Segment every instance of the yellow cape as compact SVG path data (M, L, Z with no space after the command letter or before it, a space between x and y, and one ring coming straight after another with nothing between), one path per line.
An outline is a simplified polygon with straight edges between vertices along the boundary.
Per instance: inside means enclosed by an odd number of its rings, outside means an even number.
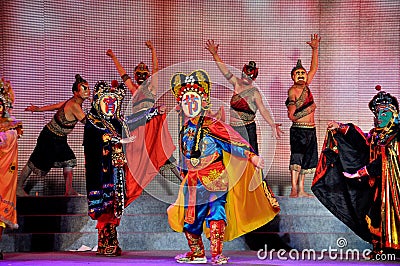
M263 186L261 171L256 171L255 167L245 158L237 157L224 152L223 159L229 179L229 183L230 187L227 196L227 202L225 206L227 218L227 224L225 234L224 241L230 241L238 237L256 229L271 221L280 211L279 205L273 195L269 192L268 187ZM186 181L186 177L181 184L176 202L167 209L168 219L170 226L174 231L183 232L184 219L185 215L183 187ZM209 229L204 226L207 239L209 236Z

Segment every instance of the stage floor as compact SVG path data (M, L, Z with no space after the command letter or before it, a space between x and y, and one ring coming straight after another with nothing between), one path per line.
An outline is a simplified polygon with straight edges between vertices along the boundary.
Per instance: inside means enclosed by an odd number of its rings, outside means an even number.
M48 266L52 265L63 266L93 265L97 266L137 265L182 265L175 262L174 257L180 251L126 251L119 257L106 257L96 256L94 252L89 251L87 252L37 252L15 253L4 253L4 260L0 261L0 265L21 266L29 266L33 265ZM321 253L317 253L314 259L294 259L298 256L294 254L290 258L288 253L279 255L276 253L260 254L258 256L256 251L227 251L223 253L231 258L227 265L317 265L322 262L324 266L337 265L364 265L368 264L373 265L399 265L400 261L387 260L385 261L369 261L362 259L347 259L343 254L341 260L338 253L336 259L327 255L321 256ZM264 259L259 257L261 256L267 257ZM207 264L212 265L209 261ZM208 258L210 257L207 251Z

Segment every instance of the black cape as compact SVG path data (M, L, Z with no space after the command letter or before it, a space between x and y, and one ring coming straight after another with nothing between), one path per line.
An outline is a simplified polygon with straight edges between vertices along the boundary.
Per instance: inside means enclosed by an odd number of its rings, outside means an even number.
M369 160L369 146L366 142L365 136L360 133L360 130L356 130L355 125L349 124L350 128L347 135L338 134L334 134L330 131L327 132L319 161L311 189L319 201L334 215L365 241L371 242L371 235L366 222L365 217L369 210L372 199L372 190L368 183L368 178L354 179L349 179L344 176L342 172L354 173L359 169L368 164Z

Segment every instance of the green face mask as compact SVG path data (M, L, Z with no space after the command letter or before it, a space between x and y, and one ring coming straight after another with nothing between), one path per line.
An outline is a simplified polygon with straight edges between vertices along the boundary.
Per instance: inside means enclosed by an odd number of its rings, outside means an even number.
M377 115L377 127L382 128L386 127L391 120L393 116L393 112L388 108L384 108L380 109Z

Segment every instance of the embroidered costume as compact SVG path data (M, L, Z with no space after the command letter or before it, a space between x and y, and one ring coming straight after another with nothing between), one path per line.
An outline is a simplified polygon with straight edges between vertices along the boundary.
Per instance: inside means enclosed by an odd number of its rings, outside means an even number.
M83 142L85 157L86 181L88 204L88 214L92 219L97 220L98 238L98 246L97 255L116 256L121 255L121 249L118 241L116 228L119 224L125 205L125 174L127 170L126 161L121 141L122 137L122 131L127 129L125 123L120 114L121 103L124 97L125 91L123 85L118 87L118 82L112 88L104 81L99 81L95 86L91 111L87 115L87 120L84 131L84 142Z
M312 187L313 192L322 203L336 216L358 235L365 240L372 243L374 253L400 251L400 164L399 143L400 139L398 114L399 110L397 99L386 92L379 92L371 101L369 106L376 118L376 126L367 134L363 133L360 128L352 124L341 124L337 130L328 131ZM344 173L354 173L348 178L344 177Z
M207 115L207 111L210 101L210 83L207 73L201 70L197 70L188 75L180 73L173 75L171 82L171 87L174 94L188 119L182 128L180 134L180 150L183 159L182 168L185 177L181 185L178 197L175 203L168 208L168 217L171 228L176 231L185 233L191 251L176 257L177 262L184 263L203 263L207 262L201 235L204 231L210 239L212 263L217 264L224 264L230 259L222 255L223 241L229 241L262 226L272 220L279 213L279 205L273 195L261 185L262 181L261 173L249 161L252 157L257 156L246 140L241 137L232 127Z

